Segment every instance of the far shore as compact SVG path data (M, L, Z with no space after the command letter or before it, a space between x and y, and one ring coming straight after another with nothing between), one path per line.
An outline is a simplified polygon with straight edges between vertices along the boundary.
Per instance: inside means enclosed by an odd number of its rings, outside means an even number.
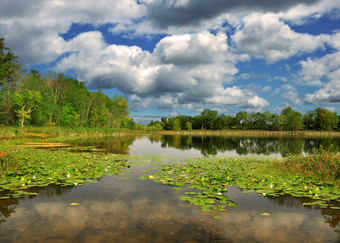
M275 131L253 130L182 130L178 131L170 130L164 130L154 131L126 129L98 128L75 128L53 127L27 127L23 128L15 127L0 127L0 139L31 139L38 138L42 139L54 137L74 137L78 136L83 137L109 136L142 135L181 135L204 136L241 136L284 137L340 137L340 131Z
M340 136L340 132L334 131L259 131L253 130L249 131L245 130L246 131L238 130L193 130L189 131L183 130L185 131L162 130L164 131L147 132L150 133L155 133L165 135L212 135L235 136L303 136L305 137L310 136L314 137L323 136L321 137L330 136L335 137Z

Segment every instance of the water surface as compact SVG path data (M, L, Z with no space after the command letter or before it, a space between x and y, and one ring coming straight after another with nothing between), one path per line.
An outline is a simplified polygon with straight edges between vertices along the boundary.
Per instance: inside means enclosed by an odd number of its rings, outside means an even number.
M200 208L178 200L185 192L175 190L171 187L150 181L135 180L149 165L141 167L130 167L127 175L105 176L97 183L86 183L82 186L61 187L55 185L32 189L38 192L38 196L29 196L19 199L0 200L0 242L336 242L340 240L339 229L340 211L301 206L306 199L290 197L261 197L254 193L243 194L237 187L229 187L226 195L239 206L234 208L228 208L228 212L202 212ZM77 146L89 145L101 148L110 153L166 155L177 158L213 155L235 156L256 155L284 156L292 152L305 153L313 152L321 144L339 148L339 139L323 139L315 138L294 140L265 138L241 138L177 137L136 137L130 136L120 138L96 138L74 141L73 151L77 153ZM263 212L271 215L262 216ZM80 205L71 206L75 202ZM212 218L219 215L218 220ZM131 178L121 180L126 176Z

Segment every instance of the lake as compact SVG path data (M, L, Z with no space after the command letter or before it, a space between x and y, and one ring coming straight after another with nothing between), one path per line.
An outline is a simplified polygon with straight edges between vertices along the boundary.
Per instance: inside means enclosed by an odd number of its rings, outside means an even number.
M98 183L85 183L81 186L68 186L64 187L53 185L32 189L38 196L26 196L19 199L0 200L0 242L339 242L340 238L340 210L314 208L301 205L308 199L290 196L262 197L254 193L242 193L242 190L234 186L228 188L226 195L239 206L228 208L228 212L218 212L219 219L214 219L216 212L202 212L200 208L178 200L183 192L166 185L149 180L143 181L137 179L144 171L153 167L151 163L128 168L125 175L103 176ZM340 151L340 138L264 137L186 136L175 136L155 134L151 136L129 136L75 139L70 142L72 152L84 152L84 145L99 148L107 153L113 153L150 156L151 161L157 155L166 160L170 157L178 160L206 156L225 156L229 157L248 156L263 156L284 157L291 153L307 154L315 152L320 146Z

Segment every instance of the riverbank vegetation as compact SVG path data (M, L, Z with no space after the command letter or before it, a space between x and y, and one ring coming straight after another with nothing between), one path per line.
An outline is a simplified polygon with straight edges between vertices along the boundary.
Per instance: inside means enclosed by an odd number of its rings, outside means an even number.
M200 115L192 117L183 115L170 118L163 117L160 121L151 121L148 126L148 130L173 130L177 131L182 130L236 130L244 131L246 130L279 131L299 131L303 130L308 131L333 131L340 130L340 120L338 114L322 108L317 108L313 111L309 111L304 115L297 111L294 111L291 107L287 107L282 110L280 114L274 114L267 111L262 113L260 112L256 112L249 113L245 111L238 112L235 116L231 115L219 114L214 110L205 109Z

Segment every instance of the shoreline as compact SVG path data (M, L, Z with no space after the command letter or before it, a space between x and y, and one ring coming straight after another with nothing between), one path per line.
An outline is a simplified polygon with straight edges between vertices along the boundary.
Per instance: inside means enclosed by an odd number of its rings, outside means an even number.
M173 135L196 136L241 136L278 137L340 137L340 131L284 131L238 130L182 130L178 131L170 130L153 131L131 130L124 129L120 130L109 128L74 128L52 127L27 127L23 128L13 127L0 127L0 140L15 139L34 139L39 138L41 139L57 137L72 137L79 136L83 137L98 136L110 136L153 135Z

